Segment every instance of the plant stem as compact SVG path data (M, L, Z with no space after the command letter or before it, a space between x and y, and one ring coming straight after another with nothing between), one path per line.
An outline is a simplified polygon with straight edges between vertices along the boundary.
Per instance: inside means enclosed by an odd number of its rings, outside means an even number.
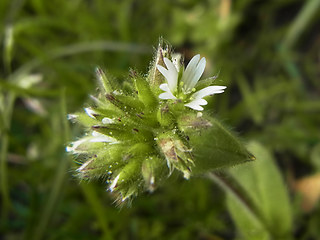
M13 73L14 76L18 76L30 73L31 71L40 66L45 62L51 60L83 53L87 52L102 51L111 51L135 53L140 54L144 54L148 53L149 55L150 50L147 46L127 43L123 43L107 41L95 41L93 42L83 43L79 43L71 45L65 46L51 50L42 55L42 57L38 57L30 61L22 66Z
M228 181L217 174L211 172L207 174L208 179L212 180L212 181L218 185L227 193L239 203L240 203L247 213L252 216L253 219L261 224L265 226L264 222L259 215L256 210L242 194L229 182Z

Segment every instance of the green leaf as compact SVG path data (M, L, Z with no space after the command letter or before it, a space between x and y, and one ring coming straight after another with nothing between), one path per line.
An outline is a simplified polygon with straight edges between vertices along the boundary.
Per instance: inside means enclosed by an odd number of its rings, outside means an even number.
M242 163L254 160L254 158L232 132L225 128L220 122L213 118L207 117L199 117L192 115L187 115L182 117L178 120L179 128L184 131L187 135L194 159L195 167L191 170L195 174L202 173L221 168L233 166Z
M260 144L256 142L251 142L247 148L255 155L257 159L255 163L230 169L230 173L243 189L245 193L245 197L249 199L252 206L248 206L255 212L256 219L246 212L246 207L239 204L239 201L236 201L235 195L228 194L228 205L232 216L242 235L247 239L263 239L260 235L264 236L269 235L271 239L289 239L292 226L292 220L291 211L288 193L285 185L281 177L280 171L275 164L272 156L268 150Z

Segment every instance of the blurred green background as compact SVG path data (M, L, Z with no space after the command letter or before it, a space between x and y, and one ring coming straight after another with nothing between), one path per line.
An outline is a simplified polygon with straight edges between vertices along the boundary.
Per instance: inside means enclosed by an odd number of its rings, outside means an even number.
M275 0L269 1L247 0L172 0L154 1L140 0L0 0L0 42L1 46L0 95L1 166L0 171L1 208L0 239L212 239L281 239L275 237L280 230L268 224L282 207L288 208L287 215L286 239L320 239L320 208L317 204L320 192L320 0ZM146 194L134 200L130 207L117 208L103 182L79 182L74 175L75 163L65 152L66 143L80 135L82 130L66 121L66 114L81 109L89 99L89 94L95 94L96 82L94 70L97 65L117 78L127 78L129 67L146 74L155 49L161 36L188 60L197 53L207 58L206 76L220 74L216 84L228 86L226 93L214 98L207 107L222 121L233 128L245 142L256 141L253 147L261 158L266 157L270 163L257 169L252 179L243 180L243 175L236 173L238 166L230 174L234 176L253 199L257 199L256 208L267 216L262 222L261 235L255 235L256 225L246 225L237 212L243 207L232 203L230 192L207 178L201 177L187 181L176 175L172 176L166 184L152 194ZM268 185L269 180L284 186L277 192ZM257 182L262 202L257 197L256 188L245 183Z

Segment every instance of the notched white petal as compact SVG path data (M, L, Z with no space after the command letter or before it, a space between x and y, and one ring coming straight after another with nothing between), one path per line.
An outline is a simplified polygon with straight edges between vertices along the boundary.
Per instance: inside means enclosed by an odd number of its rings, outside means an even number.
M168 99L176 99L176 98L172 93L168 86L168 84L161 84L160 87L161 91L162 90L166 92L160 94L159 97L161 99L167 100Z
M199 105L194 103L195 102L191 102L186 104L185 105L185 106L198 111L202 111L203 109L204 108Z
M169 78L169 71L167 69L160 65L155 66L157 67L157 68L163 76L167 79Z
M226 90L226 86L211 86L204 88L198 91L192 95L192 98L197 99L198 99L211 95L221 93L225 92L224 91L225 88Z
M190 83L190 88L192 89L197 83L201 77L204 71L206 64L206 59L203 57L198 64L195 71L193 78Z
M160 99L167 100L172 99L176 99L176 97L170 92L164 92L166 93L161 93L159 96Z
M175 66L168 58L164 58L164 61L166 66L168 70L168 76L166 77L167 81L169 87L172 92L176 90L177 86L178 76L178 72Z
M191 59L186 68L185 72L188 73L193 72L196 68L198 61L199 63L200 58L200 54L195 55L192 59Z
M190 61L187 67L182 76L181 82L183 82L183 89L186 94L191 92L191 91L195 86L199 80L202 75L205 68L206 62L205 58L203 58L200 60L200 55L198 54L199 55L195 55Z
M162 84L158 87L162 90L165 91L169 91L169 88L167 83L163 83L165 84Z
M207 105L207 101L203 99L196 99L184 105L190 108L198 111L202 111L203 109L204 108L200 106L203 105Z

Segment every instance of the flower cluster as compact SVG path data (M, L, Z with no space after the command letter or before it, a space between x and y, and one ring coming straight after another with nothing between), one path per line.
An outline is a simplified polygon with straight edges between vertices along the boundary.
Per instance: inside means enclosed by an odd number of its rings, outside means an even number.
M203 97L223 92L226 87L222 86L210 86L214 81L199 80L205 68L206 60L197 55L192 58L186 69L173 59L169 48L164 49L160 46L147 78L131 70L130 78L121 85L117 81L109 79L101 69L97 69L97 77L100 81L100 93L96 96L92 96L94 103L82 112L68 115L70 119L83 125L87 133L83 137L69 145L66 150L74 155L81 166L77 169L77 175L83 179L103 178L107 182L109 191L122 203L143 191L152 191L164 181L175 170L182 173L185 179L196 173L202 173L212 169L223 167L246 161L248 156L246 150L215 120L205 114L198 114L208 102ZM220 161L228 156L229 160ZM226 146L231 149L224 150ZM234 156L229 152L235 152Z
M180 99L185 102L184 106L185 106L198 111L202 111L203 109L202 105L206 105L207 101L203 98L207 96L215 94L224 92L225 86L209 86L197 91L195 87L196 87L198 82L204 71L206 63L206 59L203 57L200 61L200 55L198 54L193 57L187 66L185 70L176 62L171 62L168 58L164 58L164 62L167 68L167 69L160 65L157 65L157 69L161 72L166 79L167 83L160 84L160 89L166 92L159 95L159 98L164 99Z

